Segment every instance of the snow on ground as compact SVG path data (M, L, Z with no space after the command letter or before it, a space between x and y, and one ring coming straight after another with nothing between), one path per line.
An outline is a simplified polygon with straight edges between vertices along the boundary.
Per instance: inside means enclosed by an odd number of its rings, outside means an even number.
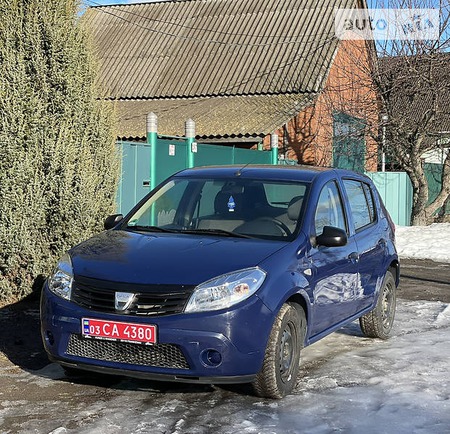
M396 242L397 248L400 258L409 258L428 259L440 262L450 263L450 223L440 223L427 226L414 226L410 227L396 226Z
M450 305L440 302L399 300L397 315L392 337L387 341L363 337L356 322L303 350L302 357L302 376L293 394L281 400L265 400L246 394L244 389L166 384L159 389L157 383L126 379L106 388L98 397L90 397L88 387L80 383L68 383L61 369L53 363L40 371L29 373L22 371L18 379L19 385L25 382L42 393L43 400L37 404L25 396L18 396L16 401L0 402L0 432L3 419L14 417L18 424L14 432L26 433L81 434L126 433L219 434L292 434L303 433L318 434L341 433L355 434L359 433L372 434L450 433L450 347L449 343ZM55 387L63 391L61 397L52 393Z

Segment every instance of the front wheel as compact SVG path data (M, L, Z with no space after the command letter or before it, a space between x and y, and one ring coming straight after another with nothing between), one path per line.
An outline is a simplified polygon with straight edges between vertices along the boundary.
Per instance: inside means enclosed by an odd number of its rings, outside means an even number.
M361 329L366 336L369 337L384 339L388 339L393 324L396 307L396 287L394 278L391 272L387 271L384 281L379 294L376 306L373 310L359 319Z
M295 386L299 370L300 352L304 342L306 331L306 318L302 308L297 309L293 306L289 304L284 304L278 313L270 334L266 350L262 369L257 375L256 379L253 384L253 388L258 396L269 398L279 399L290 393Z

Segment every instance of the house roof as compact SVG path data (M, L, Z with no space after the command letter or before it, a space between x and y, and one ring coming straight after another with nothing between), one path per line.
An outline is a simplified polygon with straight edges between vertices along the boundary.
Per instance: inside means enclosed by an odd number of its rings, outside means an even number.
M443 134L450 136L450 53L435 53L430 55L412 56L383 57L380 62L381 78L389 83L388 88L390 94L391 116L394 123L401 123L405 129L414 130L423 123L423 117L435 109L435 115L426 127L430 136Z
M273 131L290 119L310 103L310 95L306 94L228 96L211 98L148 100L124 100L119 103L115 102L120 120L119 131L119 137L137 139L146 136L146 116L150 111L158 114L158 131L163 134L172 135L184 135L184 121L189 118L195 119L197 135L204 138L213 136L226 137L264 136L269 132Z
M287 122L285 99L278 109L279 95L293 95L293 101L306 100L305 94L314 95L320 90L326 78L338 45L334 32L334 13L337 8L352 7L356 0L177 0L148 3L93 7L86 12L86 19L92 23L95 41L101 64L101 80L106 98L118 100L121 119L127 126L124 133L137 136L137 123L122 118L122 114L154 112L161 117L161 113L179 116L187 114L199 124L198 134L206 136L223 134L225 123L230 134L266 134ZM246 115L247 121L243 123L241 114L235 113L220 125L224 115L241 105L254 110L252 116ZM161 132L170 135L175 129L163 129L172 122L160 120ZM258 124L257 119L267 119L267 103L271 107L270 120ZM197 110L206 117L204 122L196 118ZM256 96L245 103L239 96ZM192 112L186 108L192 102ZM208 112L211 119L205 120Z

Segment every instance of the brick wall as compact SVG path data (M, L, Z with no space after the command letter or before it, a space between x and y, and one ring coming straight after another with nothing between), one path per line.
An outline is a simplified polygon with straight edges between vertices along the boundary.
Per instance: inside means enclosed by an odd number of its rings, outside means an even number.
M283 150L283 133L285 142L286 158L295 159L300 163L327 166L332 166L333 124L333 112L342 112L363 120L366 125L364 133L366 145L366 158L365 167L367 171L376 171L377 165L377 144L370 136L376 135L378 116L378 101L371 80L369 54L365 41L341 41L322 91L315 99L312 105L308 107L287 123L284 129L277 130L280 140L279 145L281 154ZM268 147L270 142L270 137L265 137L263 146Z

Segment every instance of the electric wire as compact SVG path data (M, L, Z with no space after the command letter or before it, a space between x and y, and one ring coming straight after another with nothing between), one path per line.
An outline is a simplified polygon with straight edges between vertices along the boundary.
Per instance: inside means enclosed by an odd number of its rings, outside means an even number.
M267 47L281 45L285 45L313 43L315 39L315 35L311 35L311 43L307 37L306 40L307 32L297 33L296 39L285 40L281 42L251 43L241 43L221 41L217 39L207 39L183 35L155 29L149 26L137 23L137 22L105 9L113 6L101 6L93 0L87 0L87 2L97 5L95 9L107 15L110 15L120 20L142 29L150 32L183 40L191 40L203 43L217 44L232 47ZM237 33L217 31L204 28L182 25L172 22L154 19L138 14L129 12L125 10L123 11L144 20L149 20L177 27L185 28L189 30L208 31L215 34L219 34L227 36L240 36L254 38L280 39L286 35L254 35L242 33ZM131 5L114 5L120 7L126 6L128 7ZM305 8L306 11L312 9L317 10L317 8ZM328 6L321 9L330 9Z

